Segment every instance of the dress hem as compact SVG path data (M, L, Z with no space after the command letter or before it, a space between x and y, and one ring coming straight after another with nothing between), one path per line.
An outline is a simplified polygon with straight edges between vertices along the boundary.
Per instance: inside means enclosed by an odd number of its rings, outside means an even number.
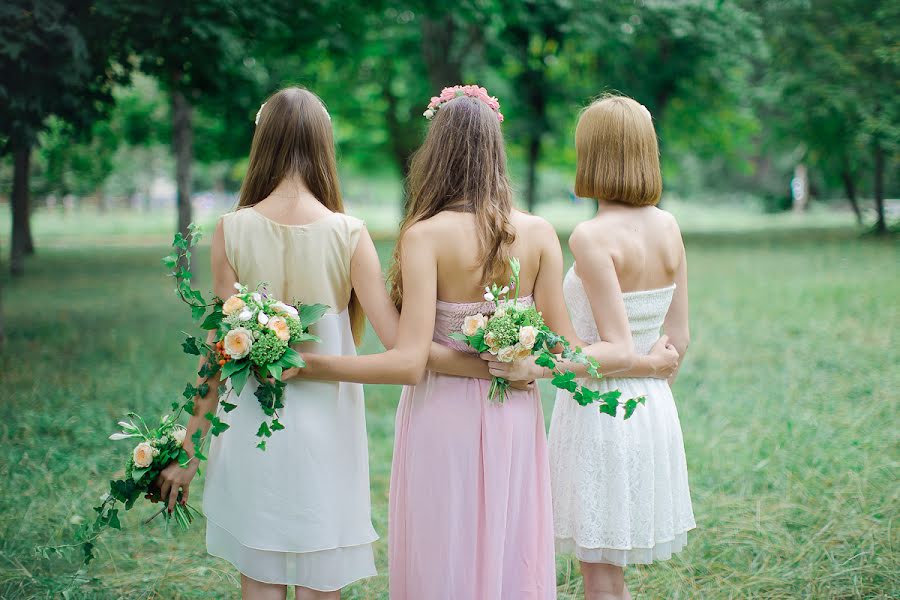
M300 554L305 554L335 550L347 548L353 548L366 545L370 545L381 538L376 533L374 538L356 543L344 544L333 546L311 549L298 550L279 548L269 548L251 545L242 540L232 531L207 515L204 515L207 521L226 532L240 544L245 547L254 550L269 552Z
M630 564L650 564L671 559L673 555L681 552L687 544L687 533L697 528L695 524L685 529L675 533L673 537L665 540L658 540L651 546L633 546L622 548L606 546L584 546L572 537L555 537L555 546L558 553L565 554L573 554L583 562L603 564L611 564L617 566L624 567ZM624 553L627 560L623 561L617 561L609 559L591 560L586 560L580 556L585 551L595 553L602 553L606 551L617 553ZM657 557L653 556L653 551L679 542L674 548L666 548L667 555ZM636 553L646 553L650 553L649 560L636 558Z
M297 586L321 592L329 592L338 591L349 585L366 578L377 576L377 570L374 570L372 573L359 576L352 579L335 588L319 588L309 585L293 582L285 582L267 581L254 578L244 573L238 565L230 559L215 553L211 552L207 549L207 553L211 556L224 560L230 564L243 575L261 583L272 585Z

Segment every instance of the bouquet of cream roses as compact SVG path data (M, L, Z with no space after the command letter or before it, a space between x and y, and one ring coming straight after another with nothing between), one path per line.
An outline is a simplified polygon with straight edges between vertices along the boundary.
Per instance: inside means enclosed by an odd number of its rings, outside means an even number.
M226 299L215 298L206 304L201 293L191 287L191 271L178 265L183 262L189 266L190 249L200 237L199 229L192 225L188 237L176 234L174 243L175 253L162 259L178 282L176 291L181 299L189 305L196 320L203 319L200 328L214 332L212 344L189 335L181 346L187 354L207 357L198 373L203 383L197 386L188 383L183 394L186 400L182 408L193 413L193 397L206 395L209 391L207 380L219 372L222 381L231 384L220 397L220 404L226 413L237 408L236 404L229 402L232 392L240 395L252 373L258 385L254 393L266 418L257 430L258 448L265 451L267 438L277 431L285 428L278 419L278 410L282 408L285 384L281 379L284 369L305 366L301 356L290 345L305 342L317 342L322 340L309 332L309 327L321 319L329 307L323 304L291 305L270 296L262 284L252 291L240 283L235 284L236 293ZM204 415L212 424L211 432L215 437L229 427L213 414Z
M85 566L93 557L94 542L106 528L121 529L120 509L130 510L141 496L153 497L159 494L155 486L155 480L163 469L175 460L186 467L190 459L182 447L185 436L185 428L175 422L180 412L164 415L156 427L150 429L141 417L129 412L129 420L118 422L122 430L108 437L112 440L132 440L137 442L128 455L124 467L124 478L110 481L108 492L101 497L101 503L93 508L96 516L93 521L84 523L76 533L76 543L72 545L40 548L41 553L46 557L55 554L60 554L63 549L81 545ZM163 515L167 523L172 519L181 529L188 529L196 516L203 515L191 505L178 502L171 514L166 511L165 506L145 522L149 522L159 515Z
M540 312L532 305L525 306L518 301L520 263L515 257L509 261L512 275L509 285L501 286L494 284L485 288L484 299L495 304L495 309L492 315L477 314L469 316L464 320L462 331L451 333L449 337L466 343L480 353L487 352L497 357L499 362L511 362L537 354L536 364L553 370L552 385L573 393L574 399L583 406L600 401L600 411L615 417L621 392L614 390L604 393L579 385L573 372L559 369L556 362L561 359L585 365L592 378L601 378L597 361L578 348L573 349L564 337L554 332L546 325ZM488 395L490 401L504 402L510 385L506 379L494 377ZM625 419L629 418L639 403L646 401L642 397L625 402ZM563 350L559 356L552 353L557 346ZM511 289L515 292L515 298L508 298Z

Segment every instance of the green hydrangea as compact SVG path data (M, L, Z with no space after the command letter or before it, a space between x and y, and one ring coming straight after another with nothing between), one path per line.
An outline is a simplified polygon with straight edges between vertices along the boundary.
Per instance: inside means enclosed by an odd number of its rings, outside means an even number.
M284 317L288 325L290 333L290 343L298 343L300 336L303 332L302 327L301 320L290 317Z
M532 326L539 329L545 326L545 324L542 316L533 306L519 311L517 320L521 326Z
M259 366L265 365L276 361L283 355L289 343L279 339L272 330L267 330L254 342L251 348L249 357L252 363Z
M489 320L486 330L486 334L492 334L495 345L501 348L513 345L518 342L518 326L514 323L513 316L509 311L501 317L496 317Z

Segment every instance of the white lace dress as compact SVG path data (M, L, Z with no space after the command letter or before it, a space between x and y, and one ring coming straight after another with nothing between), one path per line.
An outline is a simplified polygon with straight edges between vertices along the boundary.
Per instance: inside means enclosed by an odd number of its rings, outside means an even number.
M621 389L624 399L644 395L648 398L627 421L599 413L596 407L580 407L568 392L558 391L552 416L549 436L554 522L557 550L563 553L574 553L581 561L616 565L643 564L668 559L686 545L688 531L696 526L692 510L683 442L678 414L669 385L665 380L645 378L583 380L588 386L601 391ZM674 285L666 288L623 294L636 352L647 353L658 338L675 289ZM564 280L565 297L577 334L586 342L593 343L599 339L585 287L572 267Z

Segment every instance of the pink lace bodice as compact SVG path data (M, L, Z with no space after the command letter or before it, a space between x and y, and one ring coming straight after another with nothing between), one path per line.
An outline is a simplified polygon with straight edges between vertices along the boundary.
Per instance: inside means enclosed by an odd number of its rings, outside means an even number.
M489 302L455 303L437 300L436 307L435 327L433 337L433 341L463 352L474 353L472 348L461 342L449 338L450 333L462 331L463 324L466 317L480 313L486 315L492 314L494 309L493 303ZM531 295L519 299L520 304L533 305L533 299Z

